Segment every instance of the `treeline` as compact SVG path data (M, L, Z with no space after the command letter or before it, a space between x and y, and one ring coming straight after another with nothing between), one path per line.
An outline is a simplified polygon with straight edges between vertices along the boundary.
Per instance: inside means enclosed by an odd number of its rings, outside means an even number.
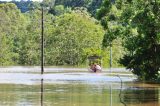
M96 11L99 7L100 8L101 5L103 0L51 0L51 1L53 5L53 6L57 6L60 5L64 7L64 8L68 8L67 7L74 9L73 8L79 7L83 7L87 9L94 17L96 13ZM22 13L26 12L32 9L32 8L36 8L40 6L40 3L39 2L27 1L13 1L9 2L12 3L17 4L15 5L19 8L17 9L20 9ZM1 1L0 2L1 3L5 3L7 2ZM50 0L43 0L47 2Z
M93 0L81 0L77 1L73 0L58 0L53 3L54 5L48 10L44 10L44 14L45 44L45 65L86 65L87 57L93 55L99 55L103 57L103 66L109 67L109 49L105 48L102 51L102 43L105 31L98 21L90 14L88 9L89 5L91 5L97 1ZM1 66L12 65L40 65L40 58L41 36L41 4L38 2L15 2L13 3L1 3L0 6L1 11L0 15L1 19L0 24L1 36L0 34L1 40L1 45L0 60ZM113 60L114 66L118 66L118 60L122 54L118 54L118 52L114 53L119 55L113 56ZM28 9L25 13L22 6L21 10L16 5L19 4L22 3L26 5ZM51 3L44 2L48 5ZM98 6L102 1L100 0ZM113 50L113 54L116 50Z
M55 16L44 11L45 12L44 16L45 38L45 65L64 65L66 64L71 65L79 65L85 63L88 55L95 54L100 54L104 32L104 31L100 24L93 18L84 10L76 9L78 10L72 10L68 13L61 14L60 16ZM22 14L18 8L14 4L10 3L0 4L0 15L1 19L0 24L0 32L1 30L0 37L0 51L1 49L0 56L0 62L2 66L5 65L40 65L40 57L41 35L41 11L37 9L32 10Z
M129 69L135 74L139 76L139 79L144 80L156 81L160 79L160 17L160 0L145 0L147 1L139 0L68 0L50 0L44 0L44 3L33 2L27 7L30 9L23 13L19 10L15 4L11 3L6 3L0 4L0 41L1 45L0 46L0 59L1 65L40 65L41 20L41 7L43 3L44 9L45 47L45 65L79 65L86 64L87 57L91 55L99 55L103 57L103 66L109 66L109 62L110 58L109 53L110 48L112 48L112 63L113 67L123 65Z

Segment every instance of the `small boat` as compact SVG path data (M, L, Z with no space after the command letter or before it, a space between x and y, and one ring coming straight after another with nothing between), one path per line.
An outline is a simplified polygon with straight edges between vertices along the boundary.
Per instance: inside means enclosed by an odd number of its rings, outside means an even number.
M102 72L102 69L100 65L96 64L92 64L89 69L89 72Z
M88 68L89 72L101 72L102 70L101 66L102 62L102 57L97 55L93 55L88 57L89 69Z

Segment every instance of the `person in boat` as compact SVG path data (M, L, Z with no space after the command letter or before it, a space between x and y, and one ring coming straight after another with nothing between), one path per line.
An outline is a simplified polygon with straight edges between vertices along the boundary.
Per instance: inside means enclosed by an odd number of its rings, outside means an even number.
M96 72L101 72L102 70L101 66L97 64L95 64L95 68Z
M101 72L102 70L101 66L95 63L93 64L91 64L90 67L90 71L93 72Z
M91 72L96 72L95 64L91 64L89 70Z

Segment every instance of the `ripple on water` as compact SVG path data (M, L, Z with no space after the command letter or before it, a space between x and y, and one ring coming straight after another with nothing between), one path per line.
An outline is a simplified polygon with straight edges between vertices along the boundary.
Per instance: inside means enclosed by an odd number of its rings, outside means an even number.
M102 84L107 83L120 82L121 80L116 76L112 76L102 73L97 74L93 73L89 73L85 72L84 73L80 72L80 73L75 72L77 73L71 72L73 73L52 73L41 75L42 74L30 73L0 73L0 83L5 83L22 84L39 84L42 78L43 80L44 78L45 83L52 84L57 83L55 84L72 83L79 83L96 84ZM136 78L132 77L122 76L121 78L123 82L132 81Z

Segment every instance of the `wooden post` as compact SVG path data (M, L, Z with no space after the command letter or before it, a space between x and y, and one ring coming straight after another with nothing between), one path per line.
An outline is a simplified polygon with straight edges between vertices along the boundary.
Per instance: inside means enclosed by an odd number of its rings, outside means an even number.
M44 72L44 19L43 14L44 16L44 8L43 5L41 10L42 12L41 16L42 14L41 19L41 74L45 73Z

